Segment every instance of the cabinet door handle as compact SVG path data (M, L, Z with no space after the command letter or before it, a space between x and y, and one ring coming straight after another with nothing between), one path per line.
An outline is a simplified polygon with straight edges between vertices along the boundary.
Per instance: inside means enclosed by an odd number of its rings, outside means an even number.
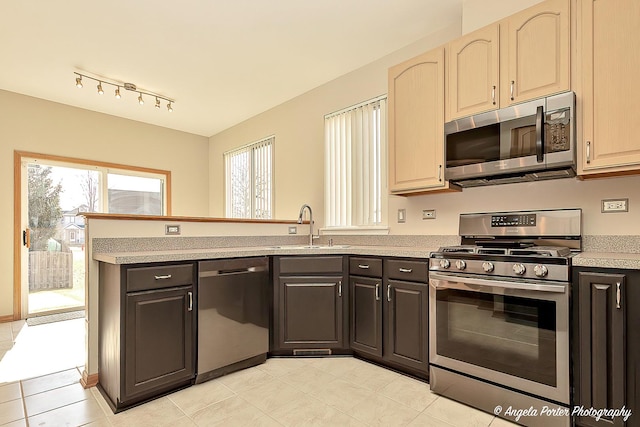
M162 280L171 279L172 277L172 275L170 274L166 275L156 275L154 276L155 280Z
M188 311L192 311L193 309L193 294L192 292L188 292L188 296L189 300L188 305Z
M399 268L399 272L406 273L411 273L412 271L412 269L403 268Z
M380 284L376 284L375 287L375 297L376 301L379 301L380 299Z
M342 297L342 281L339 281L338 284L338 296L341 297Z
M391 300L391 285L388 285L387 288L387 301L390 302L391 302L392 298Z
M513 101L514 101L514 91L515 81L512 80L510 84L510 100Z
M616 308L619 309L621 308L621 284L622 283L618 282L616 284Z
M496 86L494 85L493 84L491 93L492 103L494 105L496 105Z
M441 163L438 167L438 181L441 182L442 180L442 165Z
M361 264L360 264L357 266L361 269L369 269L370 267L369 265Z
M25 248L30 248L31 246L31 236L30 238L31 230L28 228L27 228L23 231L22 236L23 234L23 246L27 247Z
M590 164L591 160L590 150L591 144L591 142L590 141L586 141L586 160L587 164Z

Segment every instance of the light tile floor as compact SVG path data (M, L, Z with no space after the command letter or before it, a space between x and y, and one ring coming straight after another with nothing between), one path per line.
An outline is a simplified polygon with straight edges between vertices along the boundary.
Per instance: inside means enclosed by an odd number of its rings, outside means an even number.
M270 358L266 363L188 388L114 415L96 387L86 390L79 385L80 369L74 368L39 377L0 384L0 425L7 426L146 426L314 426L424 426L445 427L489 426L496 427L512 425L493 416L431 393L428 384L351 357L327 358ZM7 327L0 324L0 338Z

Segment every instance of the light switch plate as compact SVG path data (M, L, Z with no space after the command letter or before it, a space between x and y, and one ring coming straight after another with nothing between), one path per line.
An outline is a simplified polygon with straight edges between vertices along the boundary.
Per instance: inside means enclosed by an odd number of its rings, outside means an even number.
M397 216L397 222L400 223L405 223L406 221L406 209L398 209Z
M602 200L601 213L621 212L628 212L629 198L624 198L622 199L606 199Z
M165 227L165 235L179 235L181 234L180 229L180 225L172 225L166 224Z

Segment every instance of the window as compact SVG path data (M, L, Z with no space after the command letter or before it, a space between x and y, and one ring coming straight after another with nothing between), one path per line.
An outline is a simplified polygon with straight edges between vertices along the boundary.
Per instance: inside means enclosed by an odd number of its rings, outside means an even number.
M272 197L273 181L272 175L273 157L273 148L275 137L271 136L255 143L224 153L226 196L226 216L230 218L244 218L271 219L273 215Z
M366 227L386 225L386 208L387 204L386 189L387 177L385 160L386 156L386 96L382 96L338 112L325 116L325 219L326 227Z

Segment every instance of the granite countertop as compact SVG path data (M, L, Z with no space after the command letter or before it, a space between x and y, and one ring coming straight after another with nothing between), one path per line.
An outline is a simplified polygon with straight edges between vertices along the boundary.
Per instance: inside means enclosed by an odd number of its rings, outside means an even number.
M578 267L591 267L604 268L627 269L636 269L640 270L640 253L624 253L620 252L616 253L612 252L593 252L587 251L579 254L572 258L572 265Z
M93 253L94 260L112 264L129 264L210 259L259 256L288 255L298 255L335 254L408 257L413 258L428 258L430 253L439 248L384 246L367 246L337 245L332 247L324 246L317 248L304 248L284 245L280 247L267 246L263 247L234 247L203 249L169 250L165 251L143 251L100 253Z

